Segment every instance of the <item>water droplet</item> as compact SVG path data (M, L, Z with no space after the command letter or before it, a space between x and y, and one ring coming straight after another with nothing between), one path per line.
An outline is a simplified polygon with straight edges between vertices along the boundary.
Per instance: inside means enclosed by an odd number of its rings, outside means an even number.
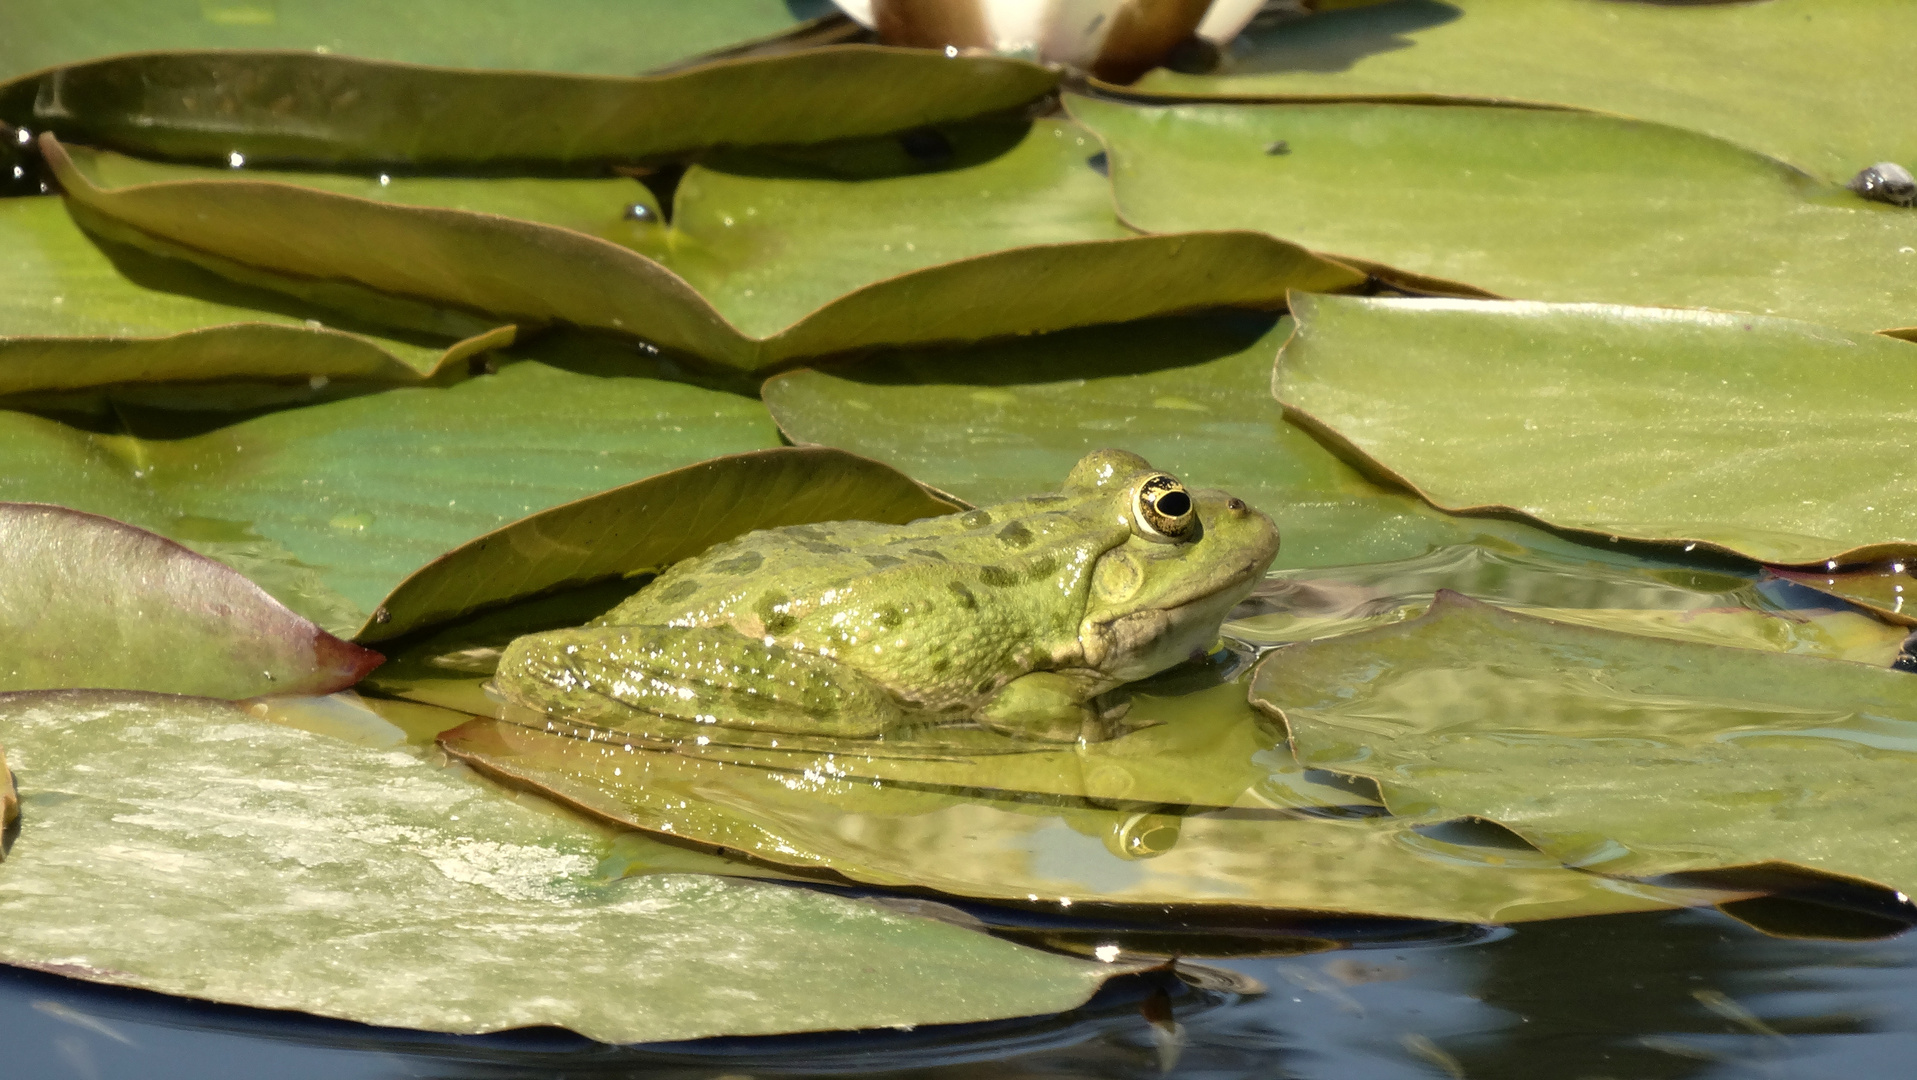
M389 174L380 174L378 177L379 184L383 187L389 186L391 181Z
M229 166L236 169L244 166L245 160L244 155L237 151L234 151L229 154Z
M945 54L948 58L956 58L958 55L958 50L956 46L947 45L944 50Z

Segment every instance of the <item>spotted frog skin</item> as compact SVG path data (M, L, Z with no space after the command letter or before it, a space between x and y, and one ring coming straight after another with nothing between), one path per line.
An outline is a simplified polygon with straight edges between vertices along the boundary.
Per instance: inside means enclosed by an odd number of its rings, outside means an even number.
M522 636L504 650L494 686L514 704L588 720L646 712L697 723L801 734L868 738L925 725L974 723L1015 736L1047 740L1097 739L1110 732L1095 701L1102 693L1208 651L1227 612L1259 582L1279 549L1279 533L1270 519L1220 490L1192 491L1130 452L1106 450L1089 454L1072 470L1060 491L897 526L848 520L751 532L675 565L608 614L583 627Z

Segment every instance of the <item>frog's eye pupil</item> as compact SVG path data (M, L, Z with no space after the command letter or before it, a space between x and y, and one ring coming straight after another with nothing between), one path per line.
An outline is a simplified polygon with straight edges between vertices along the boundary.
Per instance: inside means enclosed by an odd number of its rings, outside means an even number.
M1157 474L1144 478L1135 489L1134 529L1141 538L1160 543L1180 542L1194 537L1196 522L1194 514L1195 502L1182 484L1168 474Z

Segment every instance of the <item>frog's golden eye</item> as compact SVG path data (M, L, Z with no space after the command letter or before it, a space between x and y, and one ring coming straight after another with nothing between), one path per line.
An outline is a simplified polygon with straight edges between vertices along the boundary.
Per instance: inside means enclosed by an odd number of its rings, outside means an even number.
M1137 482L1134 489L1133 524L1135 534L1146 540L1163 543L1171 543L1192 539L1196 532L1197 521L1194 500L1181 483L1169 475L1160 473L1148 476Z

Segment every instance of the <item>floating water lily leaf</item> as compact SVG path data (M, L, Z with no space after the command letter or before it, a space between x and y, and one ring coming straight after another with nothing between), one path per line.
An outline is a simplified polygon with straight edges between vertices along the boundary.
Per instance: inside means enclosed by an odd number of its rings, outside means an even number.
M1395 821L1367 816L1363 794L1343 793L1345 807L1297 809L1301 772L1278 751L1253 761L1275 776L1248 787L1234 809L1206 812L1125 799L1113 804L1008 791L998 784L1006 763L989 758L975 768L972 784L951 787L869 777L867 755L852 748L822 754L810 769L768 768L726 762L691 742L672 751L556 722L552 732L495 720L478 720L441 736L440 746L489 773L611 820L798 870L887 887L921 887L952 895L1018 903L1162 905L1229 911L1289 909L1481 922L1512 921L1715 902L1710 892L1611 886L1599 878L1571 872L1527 849L1454 843L1426 837ZM1124 772L1125 751L1110 746L1080 766L1088 778L1104 763ZM951 762L934 762L932 770L951 780ZM901 756L889 767L907 775L911 763ZM1336 789L1320 787L1317 799L1328 804Z
M1917 162L1917 136L1905 120L1917 110L1917 88L1890 73L1917 70L1917 9L1873 0L1768 0L1762 3L1676 4L1593 2L1589 0L1410 0L1258 28L1232 44L1225 67L1210 77L1155 71L1138 85L1144 91L1235 96L1451 95L1550 102L1654 120L1729 139L1838 181L1880 159Z
M1299 296L1294 305L1298 331L1280 354L1275 391L1305 421L1447 509L1511 508L1563 528L1599 534L1710 545L1767 563L1857 561L1917 552L1917 508L1908 497L1912 439L1907 433L1917 397L1906 376L1917 354L1904 342L1790 320L1664 309L1436 300L1364 300Z
M451 346L395 337L389 332L349 332L321 325L317 317L335 318L330 312L306 306L279 294L243 287L181 261L161 259L122 245L104 246L80 231L57 198L0 198L0 371L0 394L94 386L122 382L202 380L233 378L277 379L322 377L397 383L414 382L444 365L462 363L473 354L512 343L512 327L459 326L470 337Z
M1277 565L1296 567L1404 558L1482 534L1503 535L1532 546L1564 546L1539 530L1503 522L1450 519L1402 494L1371 483L1287 422L1268 393L1271 358L1291 326L1265 317L1235 316L1144 321L978 345L964 349L891 352L859 362L785 373L765 382L762 395L785 434L795 442L837 446L894 464L917 478L980 505L1056 488L1083 454L1102 447L1128 448L1193 485L1226 489L1275 518L1283 537Z
M333 637L287 609L232 570L154 534L107 519L54 506L0 502L0 549L8 553L0 569L0 691L74 687L143 690L232 698L278 693L322 695L354 684L381 661L379 655Z
M92 61L0 87L0 113L17 125L153 156L225 161L232 152L262 163L453 165L536 162L545 165L647 161L710 147L822 141L880 134L1017 107L1050 91L1057 73L1024 61L994 57L947 57L938 52L843 44L777 55L720 60L665 74L632 78L505 71L446 70L311 53L160 53Z
M1446 589L1540 617L1632 633L1889 665L1908 632L1817 592L1771 578L1621 556L1604 559L1604 548L1546 554L1487 540L1397 562L1311 569L1274 575L1237 609L1224 630L1235 639L1263 647L1321 638L1402 622L1423 613L1439 590Z
M405 387L233 419L121 405L86 428L20 412L0 412L0 498L65 504L150 528L237 568L295 610L333 631L350 635L405 575L458 545L533 512L716 455L776 446L777 432L756 400L650 376L644 355L581 339L555 339L490 374L443 387ZM103 434L89 427L128 424L127 434Z
M1720 308L1783 315L1867 332L1917 323L1917 297L1908 286L1917 269L1917 215L1805 176L1770 159L1694 132L1595 114L1531 109L1362 103L1329 104L1133 106L1072 96L1070 112L1106 140L1121 218L1147 231L1254 228L1327 252L1528 299ZM1285 155L1266 152L1278 140L1290 147Z
M516 798L464 771L434 767L419 750L375 750L255 720L236 707L203 700L108 694L42 694L0 698L0 726L22 780L22 839L0 872L0 960L82 978L262 1008L293 1009L376 1024L473 1033L551 1023L612 1043L986 1019L1063 1010L1083 1002L1115 966L1040 953L957 927L799 889L686 874L610 880L594 867L612 849L610 834L534 799Z
M1504 825L1565 863L1605 873L1639 877L1783 863L1908 891L1917 889L1917 853L1900 840L1916 819L1902 795L1917 774L1917 677L1861 664L1643 637L1529 618L1445 592L1427 615L1402 625L1279 649L1260 664L1251 686L1254 703L1287 721L1301 763L1376 780L1394 813L1415 818L1478 817Z
M384 639L504 603L614 578L656 571L718 543L754 529L823 521L858 519L900 524L961 509L885 465L834 450L784 447L718 458L659 474L534 514L462 544L409 576L378 606L379 614L356 635L363 640Z
M628 248L570 229L451 208L394 205L290 184L226 179L185 180L107 189L94 184L49 134L40 145L78 211L120 230L115 237L231 273L236 266L267 272L259 277L320 303L338 295L338 281L364 292L423 298L447 307L483 311L516 323L562 322L642 337L659 346L750 370L795 357L893 344L974 340L1216 306L1277 306L1288 288L1327 290L1357 286L1364 275L1290 244L1248 231L1122 238L998 249L878 280L862 276L841 285L849 291L768 337L747 335L670 269ZM842 221L859 212L858 185L847 184L836 214ZM608 203L603 217L612 226L621 207Z
M793 28L808 5L776 0L738 0L689 6L676 0L507 0L478 7L438 0L330 3L318 6L282 4L266 0L220 0L155 5L138 0L17 0L8 6L9 33L0 43L0 80L44 68L113 54L152 50L288 50L304 53L335 53L414 64L491 69L631 74Z

